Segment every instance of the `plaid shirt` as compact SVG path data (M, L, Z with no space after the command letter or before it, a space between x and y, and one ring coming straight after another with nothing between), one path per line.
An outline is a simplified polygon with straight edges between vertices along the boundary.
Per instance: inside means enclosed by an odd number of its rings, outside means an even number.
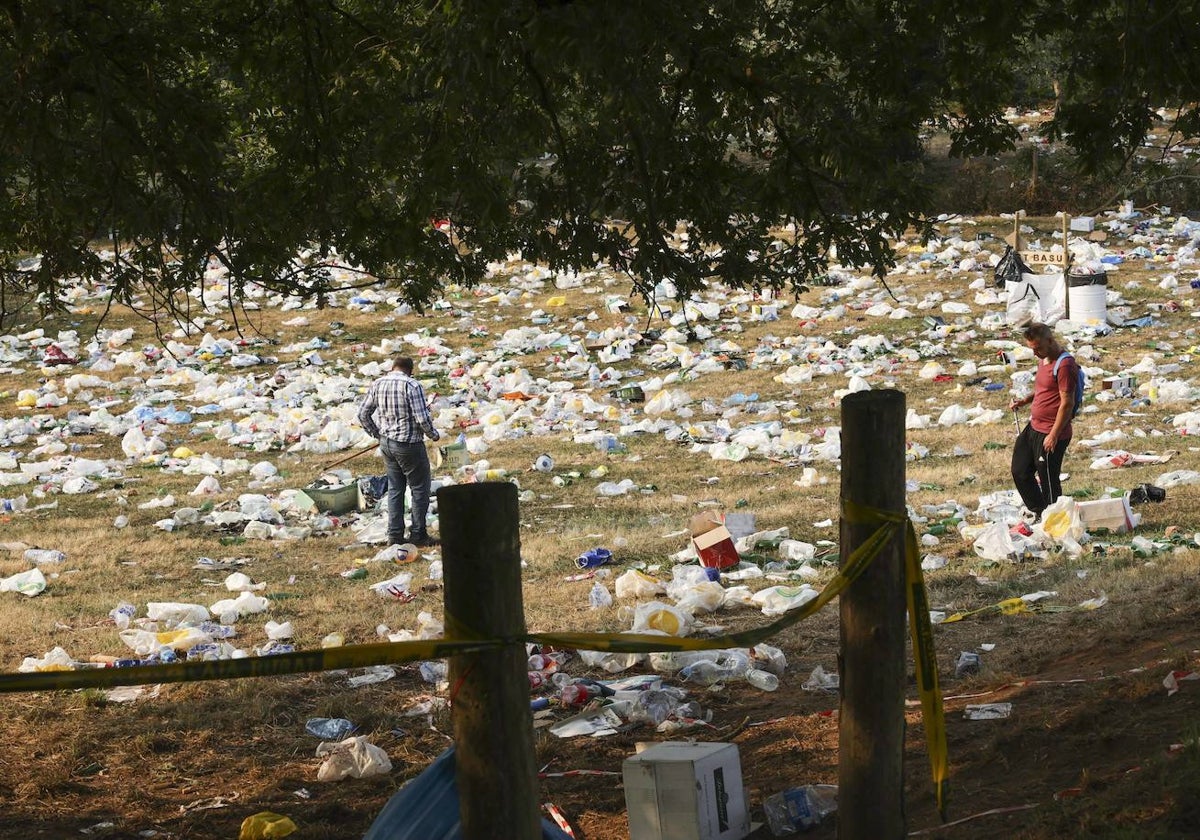
M372 383L359 407L358 418L364 430L374 438L385 438L402 443L419 443L423 441L422 431L436 442L441 434L434 428L422 386L414 379L398 371L393 371ZM374 417L378 412L378 424Z

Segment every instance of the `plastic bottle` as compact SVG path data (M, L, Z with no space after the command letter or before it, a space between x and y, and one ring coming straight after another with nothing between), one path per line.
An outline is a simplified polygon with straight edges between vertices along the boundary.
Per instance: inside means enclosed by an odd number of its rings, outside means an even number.
M576 707L585 706L591 699L600 695L600 689L598 685L580 682L576 682L567 685L563 688L560 697L563 706Z
M704 686L709 686L721 681L735 678L739 675L736 670L710 661L699 661L684 667L679 673L681 680L688 683L692 683Z
M765 801L764 810L772 833L776 836L784 836L816 826L827 816L837 811L837 793L838 789L836 785L806 785L774 794Z
M778 678L775 674L755 668L751 668L745 675L748 682L754 687L764 691L774 691L779 687L779 682Z
M115 608L110 611L109 615L113 620L119 630L123 630L127 629L132 619L136 614L136 607L132 604L125 602L120 602Z
M62 551L49 549L39 549L34 548L25 550L24 555L25 560L36 565L61 563L66 559L66 555Z

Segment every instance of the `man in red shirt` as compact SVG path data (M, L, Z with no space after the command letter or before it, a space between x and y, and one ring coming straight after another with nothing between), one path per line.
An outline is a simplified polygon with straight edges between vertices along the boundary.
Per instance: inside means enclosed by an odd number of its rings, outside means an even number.
M1079 373L1075 359L1070 355L1063 357L1055 376L1054 367L1064 352L1051 327L1038 322L1027 326L1022 335L1038 360L1032 396L1022 399L1012 399L1009 410L1032 404L1030 421L1019 435L1013 449L1011 465L1012 476L1026 508L1037 517L1062 494L1060 472L1063 459L1073 433L1071 421L1074 411L1076 384Z

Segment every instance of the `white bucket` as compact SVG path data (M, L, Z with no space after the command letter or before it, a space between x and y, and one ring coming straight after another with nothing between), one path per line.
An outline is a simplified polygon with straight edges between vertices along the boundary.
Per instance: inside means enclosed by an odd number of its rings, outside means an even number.
M1107 276L1103 273L1086 275L1071 275L1069 279L1069 316L1071 321L1084 323L1103 324L1107 319L1106 297L1107 293Z

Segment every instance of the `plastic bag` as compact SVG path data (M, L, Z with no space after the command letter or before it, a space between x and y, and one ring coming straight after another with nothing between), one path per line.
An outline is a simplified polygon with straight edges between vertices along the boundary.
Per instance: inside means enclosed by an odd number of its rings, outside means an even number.
M1041 522L1041 529L1050 537L1059 542L1070 556L1077 556L1083 551L1079 541L1083 539L1086 531L1073 498L1063 495L1044 511Z
M977 555L984 559L1000 561L1015 560L1019 556L1008 527L1004 522L992 522L976 537L973 546Z
M725 597L725 589L719 582L711 581L706 581L695 585L676 598L678 608L694 614L698 612L713 612L723 605Z
M268 811L263 811L247 817L243 821L240 828L238 840L274 840L288 836L297 830L295 823L288 817Z
M591 609L602 609L611 606L613 601L612 596L605 585L600 581L596 581L592 589L589 594L589 604Z
M952 404L942 412L937 421L939 426L946 427L967 423L970 418L966 410L961 406L957 404Z
M318 781L339 781L348 777L361 778L385 774L391 771L392 763L383 749L367 741L365 736L357 736L345 740L337 744L321 743L316 750L317 757L326 757L316 773Z
M819 596L818 592L806 583L798 587L777 586L768 588L755 593L752 600L760 606L763 614L769 616L776 616L800 607Z
M1001 257L994 270L994 284L997 289L1005 289L1008 282L1019 283L1023 275L1032 273L1031 269L1024 263L1019 253L1011 246L1006 246L1005 252Z
M202 605L189 603L163 602L148 602L147 607L147 616L150 620L163 623L170 628L183 623L197 624L209 620L210 616L209 610Z
M270 603L265 597L257 596L248 591L242 591L236 599L223 599L211 605L212 612L222 624L233 624L241 617L266 611Z
M589 667L597 667L609 673L618 673L643 663L646 658L646 654L638 653L617 653L611 652L579 650L579 655L582 662Z
M666 589L663 583L640 571L631 569L620 576L615 582L615 591L617 599L628 598L648 598L665 593Z
M0 592L15 591L30 597L34 597L46 589L46 580L40 569L36 568L31 569L0 580Z
M212 642L212 637L198 628L185 628L157 633L139 629L127 629L119 633L120 640L140 656L147 656L156 653L164 648L170 648L178 652L184 652L197 645Z
M638 633L656 631L675 636L685 636L690 630L693 620L690 614L674 606L656 601L638 605L635 610L632 631Z

